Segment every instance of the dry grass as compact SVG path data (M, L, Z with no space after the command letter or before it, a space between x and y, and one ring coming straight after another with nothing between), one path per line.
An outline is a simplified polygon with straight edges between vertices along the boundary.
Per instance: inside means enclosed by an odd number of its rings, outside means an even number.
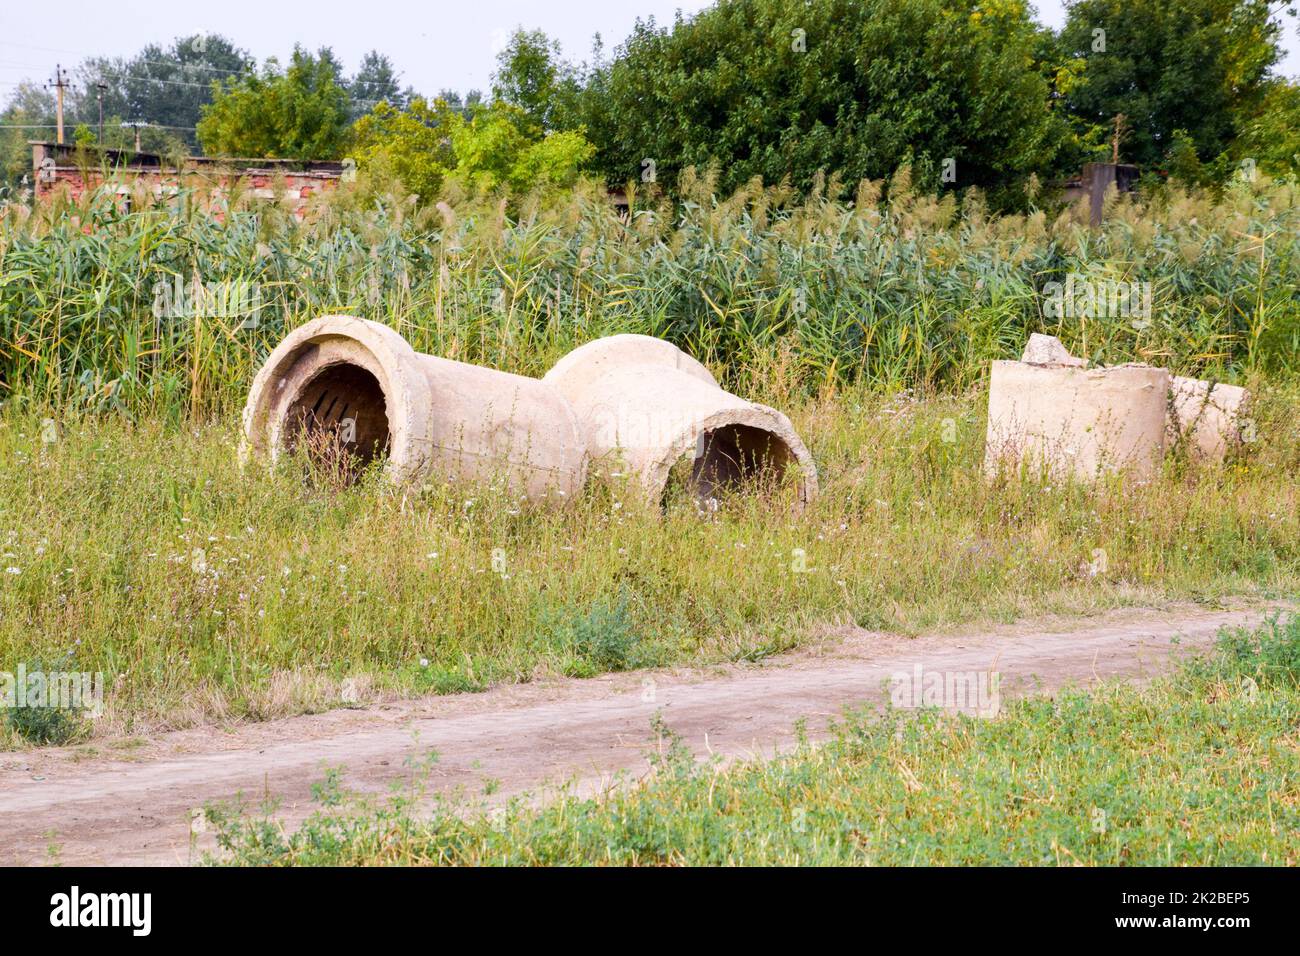
M756 659L812 639L829 624L908 632L1042 612L1079 613L1119 606L1295 594L1300 580L1300 419L1295 387L1257 383L1258 440L1244 458L1198 470L1172 458L1159 479L1138 487L1110 481L1091 488L1017 475L989 483L981 477L983 395L923 398L853 389L799 403L789 410L821 470L822 495L800 515L774 497L728 499L716 515L675 508L665 516L640 510L620 493L622 479L597 472L589 492L563 510L539 510L497 488L390 487L372 470L348 488L314 487L293 461L272 472L238 469L230 421L187 427L101 416L64 419L56 442L44 442L38 413L0 416L0 498L5 574L0 575L0 663L73 654L77 668L107 674L111 720L118 729L285 715L384 695L472 690L494 682L684 662Z

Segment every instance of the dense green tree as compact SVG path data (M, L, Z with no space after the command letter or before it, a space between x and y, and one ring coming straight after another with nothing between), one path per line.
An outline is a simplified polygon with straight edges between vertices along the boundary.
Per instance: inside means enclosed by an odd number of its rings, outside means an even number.
M440 98L429 104L417 96L403 112L383 103L356 123L354 153L363 170L391 173L427 202L436 198L448 183L455 183L463 190L480 193L505 189L518 195L539 187L571 186L594 153L594 148L578 130L544 132L522 108L501 100L459 108Z
M385 102L399 111L405 109L416 93L409 85L404 91L400 84L400 75L388 57L373 49L364 56L358 71L348 83L348 91L352 101L353 119L358 119L379 104Z
M307 159L341 159L349 137L350 105L338 62L326 47L314 55L296 46L289 67L283 71L275 59L269 59L260 72L213 85L213 101L203 107L197 131L204 150L211 155L284 157Z
M653 175L669 183L685 165L718 164L725 189L759 174L770 183L787 177L798 187L808 187L818 170L838 171L847 179L885 176L910 159L921 182L1000 187L1047 167L1059 143L1061 122L1046 108L1049 86L1033 60L1038 31L1023 0L723 0L715 6L666 30L642 21L608 64L593 71L575 120L585 123L599 149L599 163L613 183Z
M451 176L469 190L476 192L493 192L504 186L517 195L539 187L571 186L596 150L580 130L544 131L538 127L532 117L518 106L498 100L487 106L473 107L467 116L456 115L450 124L450 139L456 164Z
M1190 143L1199 162L1210 163L1228 150L1245 125L1258 114L1269 85L1269 70L1279 57L1277 24L1271 20L1266 0L1079 0L1072 4L1059 42L1062 61L1073 65L1071 82L1061 91L1079 136L1098 145L1098 155L1108 158L1107 144L1116 115L1124 115L1120 158L1153 170L1177 149L1180 166L1189 166L1186 150Z
M28 140L54 139L56 124L54 95L34 82L24 81L16 86L5 108L0 114L0 185L15 187L21 185L25 175L30 180L33 152Z
M1277 176L1300 175L1300 84L1275 78L1266 87L1257 115L1244 122L1239 136L1233 147L1232 156L1236 168L1249 173L1253 168Z
M492 96L494 100L516 107L541 129L550 130L572 119L576 100L582 89L582 80L577 69L562 58L560 45L540 30L528 31L517 29L512 35L507 45L497 56L497 69L493 76Z
M395 176L411 191L428 200L438 195L448 173L455 163L449 129L452 117L459 115L459 109L440 97L431 103L417 96L403 110L382 101L355 123L353 155L362 168L371 171L378 169Z
M119 128L122 121L142 121L162 130L142 135L142 147L147 148L160 139L159 132L168 133L194 147L198 144L195 131L203 106L211 101L213 83L242 75L253 68L247 53L225 37L216 34L179 37L168 47L150 43L132 58L92 57L75 69L73 91L69 104L70 115L98 133L99 97L102 93L106 140L117 145L109 135L109 125Z

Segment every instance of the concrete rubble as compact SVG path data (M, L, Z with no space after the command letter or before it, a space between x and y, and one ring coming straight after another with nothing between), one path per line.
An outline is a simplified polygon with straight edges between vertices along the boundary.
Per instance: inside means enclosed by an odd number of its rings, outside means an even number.
M1073 356L1056 337L1033 332L1030 336L1021 358L1021 362L1039 365L1050 365L1076 367L1087 367L1087 360Z
M1105 472L1124 470L1142 480L1154 476L1167 449L1183 445L1194 461L1220 461L1240 443L1250 394L1243 388L1170 375L1167 370L1137 363L1108 367L1089 367L1086 360L1071 355L1055 337L1032 333L1020 361L992 362L985 467L991 474L1003 466L1030 462L1047 465L1050 471L1090 480Z

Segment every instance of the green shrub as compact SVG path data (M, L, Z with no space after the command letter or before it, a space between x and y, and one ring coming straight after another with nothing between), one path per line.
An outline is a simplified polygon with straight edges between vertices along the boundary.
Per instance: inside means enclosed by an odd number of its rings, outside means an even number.
M85 731L85 723L82 713L76 709L58 706L58 701L47 701L43 704L5 707L5 722L23 740L36 745L63 745L75 739ZM24 669L26 674L39 672L45 675L63 668L49 668L40 660L25 663Z

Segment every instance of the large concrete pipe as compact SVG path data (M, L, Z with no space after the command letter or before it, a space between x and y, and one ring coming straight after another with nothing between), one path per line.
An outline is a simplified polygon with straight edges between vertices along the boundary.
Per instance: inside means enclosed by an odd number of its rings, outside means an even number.
M795 470L800 501L807 502L817 493L817 473L811 456L786 416L772 408L744 400L721 389L707 368L667 341L640 335L623 334L599 339L579 347L561 359L541 380L566 398L577 412L592 460L618 461L636 475L649 501L662 503L674 465L689 454L691 463L690 488L697 499L713 498L722 489L752 477L780 477L789 466Z
M1171 376L1166 416L1166 448L1182 446L1193 461L1202 462L1222 461L1230 450L1237 450L1247 439L1250 393L1242 387L1179 376ZM1033 332L1029 338L1020 362L1043 366L1087 367L1089 363L1070 354L1057 338Z
M348 316L328 316L311 321L289 334L273 351L254 380L244 412L244 456L273 460L311 433L328 434L365 462L385 455L390 475L399 482L431 475L451 481L487 481L503 476L511 489L535 498L551 494L573 497L585 482L585 447L574 411L564 397L538 380L415 352L401 335L384 325Z
M1038 365L1012 361L994 361L991 368L985 467L992 474L1006 463L1045 465L1055 474L1071 474L1090 481L1103 472L1125 470L1139 479L1151 478L1158 470L1165 450L1166 402L1171 380L1167 370L1141 364L1089 369L1056 365Z

